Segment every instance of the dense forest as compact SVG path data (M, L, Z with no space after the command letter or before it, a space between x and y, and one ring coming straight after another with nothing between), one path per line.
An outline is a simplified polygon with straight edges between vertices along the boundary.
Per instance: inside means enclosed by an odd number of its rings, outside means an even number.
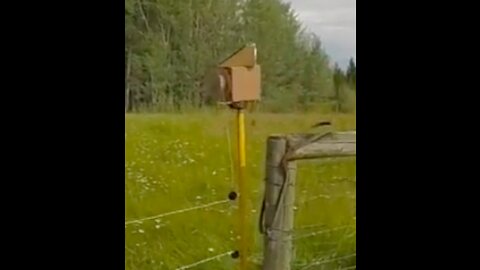
M306 30L297 18L290 5L278 0L126 0L125 5L125 78L126 111L175 111L206 106L203 84L206 73L220 61L246 43L255 42L258 49L258 61L262 68L262 100L260 109L266 111L307 110L316 109L320 106L344 112L355 110L356 77L355 63L351 60L348 68L344 71L337 67L331 65L319 38Z

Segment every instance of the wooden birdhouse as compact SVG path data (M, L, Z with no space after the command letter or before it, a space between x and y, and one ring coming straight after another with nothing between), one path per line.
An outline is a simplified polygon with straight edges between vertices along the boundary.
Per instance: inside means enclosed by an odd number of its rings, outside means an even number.
M221 93L219 102L224 102L229 104L242 102L255 101L260 100L261 96L261 71L260 66L256 63L257 51L255 44L250 44L241 48L219 64L217 72L218 77L219 89Z

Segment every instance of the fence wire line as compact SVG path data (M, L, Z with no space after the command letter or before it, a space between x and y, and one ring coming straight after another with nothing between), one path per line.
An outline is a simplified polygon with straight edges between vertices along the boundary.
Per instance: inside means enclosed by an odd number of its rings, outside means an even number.
M134 220L127 221L126 220L125 225L127 225L135 223L141 223L144 221L156 219L168 216L182 213L205 208L230 202L230 201L231 200L227 199L226 200L222 200L213 202L206 204L192 207L173 211L153 216L143 218Z
M312 267L312 266L316 266L328 263L334 262L340 260L345 259L356 256L356 253L354 253L352 254L340 257L336 257L329 260L321 260L315 261L306 266L300 269L303 270L308 269Z
M314 236L321 234L327 233L351 227L354 227L351 225L347 225L345 226L341 226L329 229L321 230L306 234L300 235L294 238L295 240L300 239L306 238Z
M322 194L314 196L301 200L299 200L299 205L302 205L307 203L321 198L326 199L344 199L342 198L351 199L356 199L356 196L354 195L349 195L333 196L325 194Z
M356 269L356 265L352 266L339 269L340 270L351 270Z
M324 223L315 223L317 224L312 224L300 226L294 229L297 230L306 230L314 228L322 227L326 228L325 227L328 225Z
M176 270L182 270L189 269L196 266L209 262L213 260L221 258L228 255L232 254L233 251L230 251L220 254L207 258L200 260L194 263L176 268Z

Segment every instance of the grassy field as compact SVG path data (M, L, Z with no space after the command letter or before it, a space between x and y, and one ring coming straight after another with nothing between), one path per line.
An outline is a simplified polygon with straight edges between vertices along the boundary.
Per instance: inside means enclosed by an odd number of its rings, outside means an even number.
M232 168L233 145L235 137L234 114L228 111L219 111L215 113L126 115L125 145L126 149L125 170L125 237L125 269L176 269L236 249L236 203L222 202L230 191L235 190ZM295 259L293 269L354 269L356 260L355 199L356 194L355 159L302 161L298 168L295 221ZM265 142L268 135L274 133L300 132L311 131L309 127L319 120L332 120L336 130L355 130L355 115L279 114L247 114L247 151L248 167L247 176L251 189L248 195L251 205L249 220L254 239L251 243L252 255L250 259L253 269L259 269L262 256L262 238L257 225L264 185ZM209 270L233 269L236 261L229 256L224 256L188 269ZM130 221L206 204L220 202L211 207L171 215L136 223Z

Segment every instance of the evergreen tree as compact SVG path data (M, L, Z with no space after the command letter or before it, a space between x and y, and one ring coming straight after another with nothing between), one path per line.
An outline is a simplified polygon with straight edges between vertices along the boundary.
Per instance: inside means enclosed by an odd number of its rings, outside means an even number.
M207 103L201 91L205 75L221 60L247 42L256 42L259 54L258 61L262 68L263 103L270 108L294 108L318 103L323 97L332 97L334 93L333 71L328 67L328 58L322 48L319 38L306 32L290 5L280 0L149 0L125 0L125 41L126 111L153 110L177 110L187 107L199 107Z
M350 58L346 73L346 78L351 88L356 90L356 65L353 59L354 58Z

